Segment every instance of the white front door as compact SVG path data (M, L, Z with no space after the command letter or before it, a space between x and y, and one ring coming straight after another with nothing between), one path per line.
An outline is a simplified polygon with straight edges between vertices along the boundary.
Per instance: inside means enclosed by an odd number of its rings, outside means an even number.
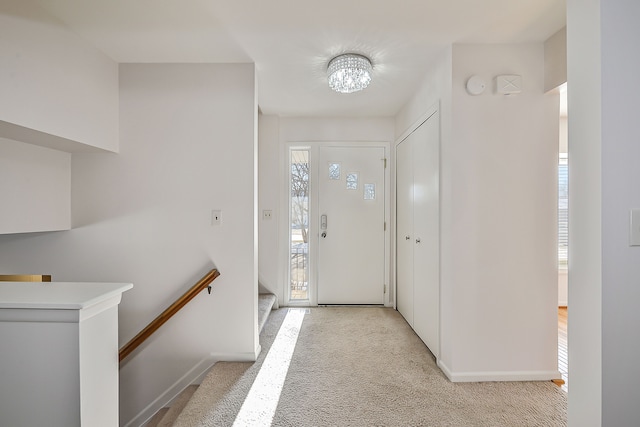
M324 147L319 148L318 167L318 279L317 292L319 304L384 304L385 223L384 212L384 165L385 151L383 147Z

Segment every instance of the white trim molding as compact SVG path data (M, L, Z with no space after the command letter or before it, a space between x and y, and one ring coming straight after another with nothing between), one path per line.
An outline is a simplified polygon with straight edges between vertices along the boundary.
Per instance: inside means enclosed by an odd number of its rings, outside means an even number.
M439 359L436 363L451 382L496 382L519 381L550 381L554 379L562 379L560 371L496 371L464 372L459 373L453 372Z

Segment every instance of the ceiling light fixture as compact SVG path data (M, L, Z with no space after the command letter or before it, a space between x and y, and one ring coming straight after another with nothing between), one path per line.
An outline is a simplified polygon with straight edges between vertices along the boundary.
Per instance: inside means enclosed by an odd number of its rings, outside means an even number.
M343 54L332 59L329 63L327 72L329 86L334 90L341 93L353 93L365 89L369 84L371 80L372 66L371 62L367 57L357 54Z

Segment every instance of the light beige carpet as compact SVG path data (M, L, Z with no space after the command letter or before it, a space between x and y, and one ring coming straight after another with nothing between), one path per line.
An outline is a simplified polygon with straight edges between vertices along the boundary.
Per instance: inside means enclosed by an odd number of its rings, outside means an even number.
M421 341L396 311L386 308L313 308L305 317L272 426L537 426L566 426L566 393L550 382L468 383L450 383L436 366L433 357ZM252 381L244 377L215 409L199 418L198 426L231 426L239 409L239 396L246 393ZM272 313L261 338L263 353L258 363L263 359L286 312L285 308ZM245 375L255 375L258 367L253 365Z

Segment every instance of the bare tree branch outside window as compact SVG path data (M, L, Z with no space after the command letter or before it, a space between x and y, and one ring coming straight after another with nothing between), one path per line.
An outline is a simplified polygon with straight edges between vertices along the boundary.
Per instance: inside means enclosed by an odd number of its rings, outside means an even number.
M292 224L292 228L300 229L302 237L304 243L308 243L308 238L309 214L308 210L309 206L308 200L309 200L309 162L292 162L291 167L291 186L292 208L291 216Z

